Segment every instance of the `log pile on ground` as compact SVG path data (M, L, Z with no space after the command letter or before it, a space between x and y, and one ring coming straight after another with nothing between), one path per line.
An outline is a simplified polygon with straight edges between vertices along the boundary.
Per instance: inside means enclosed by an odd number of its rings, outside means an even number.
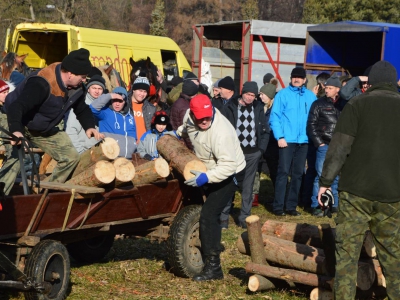
M195 176L189 171L194 170L206 173L207 169L203 162L198 159L194 153L189 150L186 146L179 142L179 140L169 135L165 135L159 139L157 143L157 148L159 152L173 168L179 172L187 180Z
M248 231L243 233L238 239L237 248L243 254L251 256L251 262L246 263L246 273L255 274L249 277L248 289L253 292L273 289L282 286L298 283L315 287L310 294L310 299L314 300L321 299L333 299L332 287L335 270L334 241L335 229L326 224L320 226L305 224L301 224L268 220L261 226L258 216L249 216L246 220ZM364 296L381 294L386 286L385 279L378 261L371 235L367 233L365 237L363 255L358 264L357 292Z

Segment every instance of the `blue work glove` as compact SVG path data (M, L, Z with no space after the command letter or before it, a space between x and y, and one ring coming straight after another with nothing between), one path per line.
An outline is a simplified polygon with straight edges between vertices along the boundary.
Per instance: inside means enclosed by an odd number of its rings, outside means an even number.
M198 171L193 170L189 171L196 176L184 182L184 183L190 186L196 187L200 187L207 183L208 183L208 178L206 174Z
M178 139L180 139L180 136L176 134L176 131L172 130L173 131L168 131L164 132L164 135L169 135L174 137Z

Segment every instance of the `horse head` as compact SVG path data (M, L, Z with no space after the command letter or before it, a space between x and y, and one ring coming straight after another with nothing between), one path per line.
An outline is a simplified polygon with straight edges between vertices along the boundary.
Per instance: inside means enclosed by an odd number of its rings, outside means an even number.
M131 86L132 86L137 77L141 74L145 74L145 75L149 81L150 85L150 89L148 99L151 103L158 102L160 95L160 90L161 86L157 80L157 70L158 70L157 66L152 63L150 57L147 57L147 59L142 59L135 61L130 57L130 62L132 69L130 74Z
M113 66L113 63L109 65L99 66L98 69L102 72L102 76L105 80L106 84L105 85L109 92L110 92L115 88L120 86L126 88L126 84L123 81L119 73Z
M2 60L0 64L1 77L4 79L9 80L12 72L15 70L21 73L25 76L29 75L29 74L32 70L28 67L24 61L28 54L20 55L20 56L13 52L11 52L7 53L3 51L2 54Z

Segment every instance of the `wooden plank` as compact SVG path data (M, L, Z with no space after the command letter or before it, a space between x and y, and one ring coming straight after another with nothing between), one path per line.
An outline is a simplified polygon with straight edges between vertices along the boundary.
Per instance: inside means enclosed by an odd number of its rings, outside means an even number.
M66 191L70 191L74 188L77 193L84 194L90 194L101 193L105 192L105 188L93 187L89 187L77 185L73 185L62 183L41 181L40 183L40 187L52 190ZM32 181L28 180L28 184L30 185Z

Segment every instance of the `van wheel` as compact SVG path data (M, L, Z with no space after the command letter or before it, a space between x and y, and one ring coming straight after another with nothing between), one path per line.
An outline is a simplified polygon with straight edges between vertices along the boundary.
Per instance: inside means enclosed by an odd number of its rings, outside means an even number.
M70 272L70 261L68 252L64 245L57 241L51 240L45 240L38 243L32 250L29 256L26 264L24 270L27 277L36 282L46 282L50 284L51 288L48 293L44 294L33 292L25 292L24 295L25 299L30 300L61 300L66 298L67 290L69 286Z
M167 241L167 246L169 263L171 267L171 271L178 276L188 278L192 277L200 273L203 268L203 264L201 252L201 244L199 236L199 222L202 206L198 205L190 205L180 210L174 219L169 232L169 237Z
M73 243L67 245L67 248L70 254L76 261L86 263L92 263L97 262L103 259L107 254L113 245L114 239L114 235L103 235Z

